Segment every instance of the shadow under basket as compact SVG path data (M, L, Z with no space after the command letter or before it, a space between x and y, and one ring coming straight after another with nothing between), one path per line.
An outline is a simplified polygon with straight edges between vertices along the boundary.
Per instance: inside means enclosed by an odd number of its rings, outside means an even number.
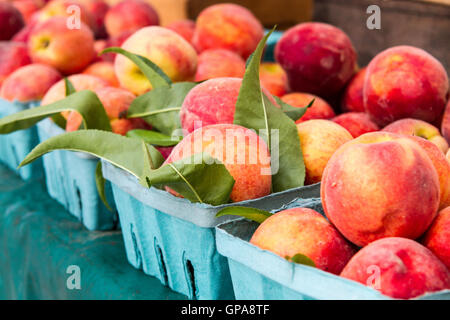
M321 270L313 267L290 262L267 250L263 250L249 243L249 241L259 224L241 218L236 220L224 223L216 227L216 234L217 248L220 254L228 258L228 261L236 299L241 300L369 300L379 300L392 299L376 290L358 283ZM323 210L320 198L315 199L297 199L273 212L277 212L288 208L301 207L311 208L323 214ZM450 300L450 290L445 290L439 292L427 294L416 298L417 299Z
M176 197L165 191L154 188L143 188L135 177L125 171L102 160L103 176L111 182L115 201L119 215L128 261L136 268L143 269L144 273L155 277L173 290L183 294L192 299L234 299L234 295L227 260L216 251L215 226L222 223L236 218L231 216L216 218L216 213L224 207L234 205L249 206L269 210L279 207L297 197L309 198L318 196L320 189L320 184L289 190L258 199L218 206L197 203L193 203L186 199Z
M98 194L95 179L95 174L98 158L81 153L63 150L57 150L42 156L46 180L47 189L50 196L61 204L89 230L113 230L118 228L118 217L114 204L112 192L110 184L106 181L105 188L106 199L114 211L110 211L103 203ZM39 139L42 142L56 135L66 132L49 119L45 119L37 124Z
M0 135L0 162L6 165L10 169L15 172L24 180L38 179L43 177L42 159L38 159L29 165L18 169L17 168L21 162L39 142L37 131L35 126L31 127L32 128L17 131L7 134ZM11 102L0 98L0 118L22 111L26 109L38 106L40 102L36 101L26 103L22 103L17 101Z

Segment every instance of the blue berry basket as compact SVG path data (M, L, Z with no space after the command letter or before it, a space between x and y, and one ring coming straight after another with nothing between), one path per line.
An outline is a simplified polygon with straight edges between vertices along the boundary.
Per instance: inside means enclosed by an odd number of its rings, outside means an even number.
M271 35L267 41L266 47L264 52L263 61L268 62L275 62L274 52L276 44L279 41L283 34L283 32L279 31L274 31ZM269 32L270 31L266 30L265 33Z
M50 196L59 202L89 230L112 230L118 228L118 217L115 209L112 192L110 184L106 181L105 190L106 197L113 210L109 211L100 198L96 187L95 176L96 167L99 160L96 158L86 154L63 150L57 150L43 156L43 164L45 173L47 189ZM39 139L42 142L56 135L66 132L49 119L45 119L37 124Z
M279 207L297 197L309 198L319 196L320 184L290 190L271 195L258 199L218 206L213 206L205 204L193 203L186 199L176 197L165 191L154 188L145 188L140 185L136 178L123 170L103 161L102 165L104 177L111 182L115 201L119 216L128 260L131 265L138 269L142 269L147 274L155 277L175 291L182 293L192 299L234 299L234 295L227 260L217 252L214 227L219 224L235 218L227 217L216 218L216 213L222 208L232 205L249 206L269 210Z
M36 127L31 127L31 128L14 132L9 134L0 135L0 161L10 169L14 171L24 180L37 179L43 177L42 159L38 159L28 166L18 169L17 168L21 162L25 157L39 142ZM36 101L26 103L22 103L17 101L11 102L0 98L0 119L8 115L22 111L26 109L38 106L40 102Z
M292 263L267 250L263 250L249 243L250 238L258 227L257 223L240 218L236 220L224 223L216 227L216 236L217 248L220 254L227 257L235 295L237 300L368 300L380 300L393 299L371 288L361 284L309 266ZM295 207L305 207L313 209L323 214L323 210L320 198L315 199L297 199L274 212ZM450 289L438 292L424 295L415 299L450 300Z

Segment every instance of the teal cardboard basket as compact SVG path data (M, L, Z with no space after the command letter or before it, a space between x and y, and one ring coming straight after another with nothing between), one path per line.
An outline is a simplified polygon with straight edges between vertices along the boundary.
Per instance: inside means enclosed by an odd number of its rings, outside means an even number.
M236 299L241 300L378 300L393 299L371 288L361 284L309 266L292 263L267 250L263 250L249 243L250 238L258 227L257 223L240 218L236 220L224 223L216 227L216 234L217 248L220 254L227 257L233 284ZM297 199L274 212L293 207L305 207L313 209L323 214L323 210L320 198L316 199ZM428 294L415 299L450 300L450 290L446 290L435 293Z
M16 169L25 157L39 142L36 127L31 127L31 128L14 132L9 134L0 135L0 161L10 169L14 171L24 180L28 180L42 178L43 176L42 160L39 159L29 165L19 169ZM0 119L8 115L22 111L26 109L38 106L40 102L36 101L26 103L22 103L17 101L11 102L0 98Z
M141 269L147 274L158 278L162 283L192 299L234 299L234 295L227 260L217 252L214 227L235 217L226 217L216 218L216 213L222 208L232 205L249 206L269 210L279 207L297 197L309 198L318 196L320 191L320 184L290 190L267 196L263 198L218 206L213 206L205 204L193 203L186 199L176 197L165 191L154 188L145 188L140 185L135 177L121 169L103 161L102 165L104 177L111 182L115 201L119 215L128 261L136 268Z
M63 150L57 150L42 156L46 180L47 189L50 196L59 202L89 230L112 230L117 228L118 224L118 217L115 209L111 187L108 182L105 186L105 191L108 202L112 206L113 211L108 210L101 200L96 187L95 176L96 167L99 160L91 156L81 153ZM45 119L37 124L39 139L42 142L52 137L66 132L49 119Z

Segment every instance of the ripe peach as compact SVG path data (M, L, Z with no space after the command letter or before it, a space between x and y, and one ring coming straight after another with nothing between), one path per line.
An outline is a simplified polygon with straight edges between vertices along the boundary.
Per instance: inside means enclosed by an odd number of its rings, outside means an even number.
M446 266L450 271L450 207L447 207L441 211L440 211L430 228L425 235L423 242L423 244L435 254Z
M354 138L358 137L363 134L370 132L378 131L380 129L377 124L374 123L366 113L362 112L347 112L349 113L344 113L332 119L332 121L342 126L349 131Z
M82 23L83 23L94 31L95 27L93 18L90 12L79 1L69 0L51 0L39 11L37 17L36 17L38 22L43 22L56 17L63 17L68 23L71 22L75 23L75 13L78 17L79 12L79 17ZM67 27L64 29L68 29Z
M449 100L446 106L446 107L442 121L441 127L441 131L443 136L449 144L450 142L450 100Z
M195 81L202 81L214 78L225 77L230 77L243 78L245 71L245 61L238 55L231 51L223 49L210 49L202 52L198 57L198 65L195 77Z
M68 77L68 79L73 85L76 91L86 90L90 90L95 91L108 85L105 81L97 77L89 75L80 74L76 74ZM60 81L54 84L46 93L41 102L41 105L46 105L61 100L65 98L65 84L64 80L60 80Z
M294 208L279 212L268 218L260 225L251 238L250 243L264 250L268 250L284 258L302 254L313 260L317 268L336 274L339 274L355 252L353 248L327 220L316 211L306 208Z
M421 137L435 144L442 152L446 153L449 147L447 142L445 140L440 134L439 129L428 123L424 121L416 119L407 118L393 122L381 130L383 131Z
M256 48L263 35L263 28L261 24L253 14L247 9L241 6L234 4L225 3L213 5L208 7L201 12L197 18L195 32L193 38L194 45L198 52L201 52L208 49L227 49L235 52L240 55L246 60Z
M449 149L446 155L447 160L450 162L450 149Z
M361 283L370 286L384 294L391 297L401 299L407 299L416 297L427 293L446 289L450 289L450 273L439 259L429 250L415 241L403 238L395 237L390 237L375 241L356 253L341 273L341 276Z
M33 0L18 0L12 2L13 6L17 8L20 12L21 13L24 20L25 24L28 24L31 20L34 13L35 13L42 7L43 3L39 1Z
M447 73L441 63L428 53L421 49L409 46L397 46L386 50L378 54L368 65L364 86L364 103L366 111L379 125L384 126L396 120L404 118L414 118L423 120L432 123L440 117L444 109L449 86Z
M138 0L123 0L110 8L106 14L105 19L105 25L107 32L110 37L116 37L125 32L133 32L147 26L159 25L159 16L153 7L146 2Z
M346 112L365 112L363 97L363 91L365 76L367 68L363 68L357 72L349 82L344 91L341 102L341 109Z
M260 66L260 77L261 85L269 91L273 95L278 97L282 97L284 95L289 91L288 84L287 76L286 72L282 69L280 65L276 63L264 62Z
M30 64L31 60L29 56L27 46L22 43L0 41L0 86L1 86L5 78L14 71L22 66Z
M335 115L334 111L330 105L324 100L317 96L311 94L295 92L282 96L281 100L295 107L304 107L308 105L314 98L315 100L313 104L305 113L301 118L296 121L296 123L299 123L314 119L330 119L336 116Z
M318 95L322 97L329 97L334 95L339 92L350 79L354 73L356 62L356 53L350 40L346 34L341 30L333 26L324 23L312 22L298 24L285 32L275 48L275 56L277 61L287 73L291 90L301 92L307 92Z
M116 87L120 87L120 85L115 74L114 68L114 64L112 62L104 61L100 61L92 64L87 67L82 73L82 74L86 74L90 75L95 76L102 79L107 82L110 86Z
M230 198L233 202L237 202L262 197L268 195L271 190L270 155L266 144L255 132L247 128L232 124L217 124L200 128L189 134L175 147L165 163L171 163L203 151L206 152L216 159L223 163L235 181Z
M432 162L425 151L409 137L386 132L372 132L363 135L347 143L336 151L329 161L323 175L321 189L322 204L327 217L347 239L359 246L363 246L377 239L394 236L416 239L425 232L436 215L439 205L440 188L438 175Z
M323 172L329 160L333 154L339 147L352 139L351 134L341 126L329 120L314 119L297 124L298 132L305 165L306 173L305 184L311 184L320 182L322 179Z
M51 86L62 78L58 71L53 68L52 67L40 64L29 64L31 65L24 66L11 73L5 80L0 90L0 96L5 99L11 101L17 100L23 102L41 100Z
M180 35L187 41L192 44L192 39L194 34L195 28L195 22L191 20L180 20L172 22L165 27L174 31Z
M133 53L146 57L157 65L174 81L182 81L191 80L195 73L197 66L197 55L193 47L183 38L173 31L165 28L154 26L140 29L132 35L123 43L122 48ZM121 86L138 95L139 95L151 89L151 85L145 76L134 63L124 56L118 55L115 60L115 72Z
M58 17L48 20L35 26L32 31L28 42L29 50L33 62L46 64L55 68L64 74L70 74L78 72L84 69L93 59L95 54L94 47L94 38L91 30L85 24L81 23L80 29L68 29L66 25L66 18Z
M21 12L12 4L8 2L0 2L0 31L1 29L0 37L0 41L6 40L10 40L13 36L23 28L25 24Z
M208 80L194 87L185 98L180 111L180 117L182 128L189 133L194 131L196 125L201 126L206 126L216 124L223 124L225 123L232 124L234 119L235 107L239 93L242 81L240 78L229 78L216 78ZM271 100L271 102L277 105L272 96L263 87L263 91Z
M107 36L106 31L104 24L105 15L109 9L109 4L102 0L76 0L84 6L91 16L92 22L92 27L95 34L97 38L104 38Z

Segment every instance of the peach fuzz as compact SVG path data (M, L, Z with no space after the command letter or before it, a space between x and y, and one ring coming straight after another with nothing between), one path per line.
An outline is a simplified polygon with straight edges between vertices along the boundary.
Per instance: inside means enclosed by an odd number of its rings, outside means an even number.
M378 290L383 294L398 299L410 299L428 293L446 289L450 289L450 273L442 262L429 250L415 241L398 237L390 237L375 241L362 249L354 255L341 274L342 277L356 281L366 285L371 286ZM379 270L379 277L377 280L374 276Z
M104 21L107 33L111 37L116 37L125 32L133 32L147 26L159 25L159 16L153 7L146 2L138 0L124 0L112 6L105 15Z
M95 91L108 85L105 81L97 77L89 75L79 74L78 74L67 77L74 87L76 91L89 90ZM65 98L65 84L64 80L60 80L60 81L54 84L46 93L41 101L41 105L46 105L61 100Z
M195 31L195 22L187 19L188 20L181 20L175 21L167 25L166 28L170 29L174 31L183 37L184 39L190 43L192 43L192 39Z
M299 24L286 31L277 44L275 48L275 55L276 61L280 64L287 73L291 90L299 92L307 92L318 95L322 97L331 97L338 93L352 77L354 73L356 64L356 52L348 36L341 30L329 24L313 22Z
M360 112L347 112L349 113L344 113L332 119L332 121L340 125L349 131L354 138L358 137L363 134L370 132L378 131L380 129L377 124L374 123L366 113Z
M247 9L239 5L227 3L223 4L218 4L210 6L203 10L198 16L196 22L196 29L192 40L197 51L200 52L210 49L227 49L235 52L240 55L246 60L256 48L259 42L263 37L263 27L256 17Z
M359 246L364 246L375 240L386 237L402 237L415 239L422 235L430 225L436 214L439 207L440 195L439 177L433 164L425 151L409 137L385 132L371 132L363 135L347 143L336 151L329 161L324 171L321 186L321 195L323 207L327 217L348 240Z
M363 68L357 72L349 82L344 91L341 101L341 109L346 112L365 112L363 97L363 91L365 76L367 68Z
M335 274L339 274L354 254L355 250L325 218L316 211L306 208L293 208L276 213L267 219L257 228L250 241L254 245L264 250L268 250L284 258L295 256L297 254L303 254L313 260L317 268Z
M5 99L11 101L15 101L15 100L23 102L32 101L37 101L42 99L44 95L53 84L57 82L62 78L59 72L53 68L42 64L31 64L20 68L15 71L6 78L0 89L0 96Z
M1 29L0 37L0 41L6 40L10 40L13 36L23 28L25 24L21 13L12 3L6 2L0 2L0 31Z
M0 41L0 86L1 86L6 77L14 71L23 66L31 63L31 60L29 56L28 51L26 44L13 42Z
M446 266L450 271L450 207L447 207L439 212L438 215L424 237L423 244L437 256Z
M378 54L368 65L364 85L364 103L366 112L380 125L384 126L396 120L404 118L414 118L426 121L431 123L439 119L444 109L449 88L448 76L442 64L427 52L421 49L409 46L397 46L386 50Z
M122 44L122 48L133 53L141 55L147 58L160 67L169 77L174 82L191 80L195 74L197 66L197 55L193 47L183 38L173 31L165 28L154 26L140 29L132 35ZM122 87L127 89L137 95L139 95L151 89L151 85L145 76L133 62L127 58L121 55L117 55L115 61L115 69L116 75Z
M197 126L206 126L216 124L225 123L232 124L234 119L235 107L243 79L226 77L224 78L216 78L208 80L194 87L186 96L180 111L180 117L182 128L189 133L195 130ZM271 95L263 87L263 92L268 96L272 103L277 104Z
M74 22L74 15L75 11L70 9L75 5L78 11L79 9L80 19L82 23L83 23L91 29L94 30L95 26L93 18L90 12L86 9L84 5L78 1L66 0L52 0L45 5L38 13L36 17L37 22L43 22L51 19L57 17L65 18L65 21L70 22Z
M323 172L329 160L333 154L339 147L352 139L351 134L343 127L329 120L313 119L297 124L298 133L304 160L306 173L305 182L307 185L320 182L322 179Z
M232 124L217 124L200 128L189 134L175 147L165 163L171 163L189 157L195 153L203 151L209 154L214 158L223 163L235 181L230 197L231 201L236 202L262 197L268 195L271 191L271 180L270 155L266 143L253 131L244 127ZM176 194L173 190L167 189L172 193Z
M120 85L115 74L114 68L114 64L112 62L104 61L101 61L91 64L81 73L84 74L95 76L105 81L111 86L116 87L120 87Z
M237 54L231 51L223 49L210 49L202 52L198 57L198 65L195 77L195 81L202 81L214 78L225 77L230 77L243 78L246 68L245 61Z
M450 143L450 100L449 100L446 106L441 125L441 133L448 143ZM0 80L1 82L1 78Z
M433 143L445 154L449 148L449 146L445 139L440 135L439 129L428 123L424 121L416 119L407 118L393 122L381 130L383 131L421 137Z
M282 97L284 95L289 91L288 84L287 76L286 72L282 69L280 65L276 63L267 62L263 62L260 66L259 72L260 77L261 85L269 91L273 95L278 97Z
M299 123L314 119L330 119L335 117L335 113L331 106L327 102L321 98L312 94L295 92L282 96L281 99L282 101L292 106L297 107L306 107L314 98L315 100L311 107L306 110L305 114L301 118L296 121L296 123Z
M36 25L31 32L28 42L29 51L33 62L46 64L55 68L63 74L70 74L82 71L93 59L95 54L94 47L94 37L91 30L83 23L80 24L80 29L68 29L66 25L66 18L59 17L53 18L42 23Z

